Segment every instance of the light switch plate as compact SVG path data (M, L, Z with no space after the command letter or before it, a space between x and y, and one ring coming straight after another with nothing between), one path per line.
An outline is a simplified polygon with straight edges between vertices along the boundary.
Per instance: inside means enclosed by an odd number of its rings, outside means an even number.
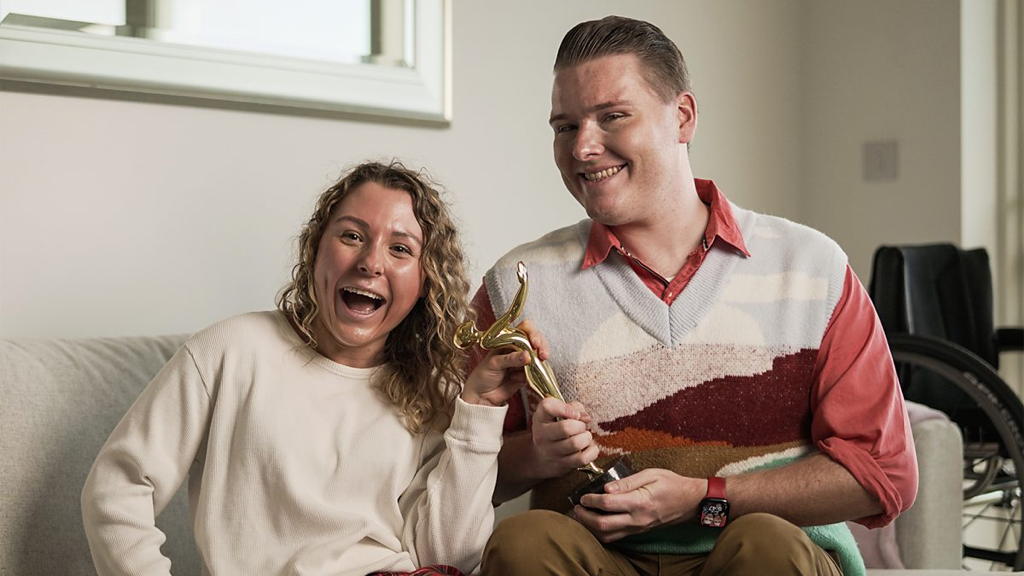
M865 181L887 181L896 180L898 176L898 143L895 139L878 141L866 142L863 147L863 177Z

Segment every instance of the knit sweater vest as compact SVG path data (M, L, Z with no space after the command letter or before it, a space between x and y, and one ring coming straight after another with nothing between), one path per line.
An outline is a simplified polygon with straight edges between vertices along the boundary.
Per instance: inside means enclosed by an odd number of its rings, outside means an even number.
M635 468L663 468L688 477L728 476L782 465L815 452L810 433L812 372L820 343L842 291L847 257L834 242L811 228L732 206L751 257L729 248L712 248L682 293L669 307L646 287L624 259L614 254L597 266L581 270L590 228L588 219L512 250L487 273L484 281L496 316L505 312L519 286L514 267L519 260L528 266L529 292L522 318L529 318L544 332L550 346L550 361L566 401L580 401L590 414L600 452L599 465L627 453ZM616 545L639 552L685 554L709 552L719 532L692 522L665 527L624 539ZM841 524L803 528L820 547L837 552L846 576L863 574L864 566L848 528ZM581 472L543 482L534 489L532 506L565 512L569 508L567 495L588 479ZM529 414L537 400L526 401Z

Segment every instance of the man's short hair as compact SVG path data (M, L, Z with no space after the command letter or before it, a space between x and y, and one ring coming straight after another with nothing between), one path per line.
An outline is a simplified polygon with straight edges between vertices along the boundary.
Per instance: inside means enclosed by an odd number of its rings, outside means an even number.
M558 50L554 66L555 72L601 57L624 54L633 54L641 61L647 83L664 102L672 101L682 91L691 92L690 78L684 58L676 45L656 26L647 22L619 16L608 16L602 19L583 22L575 26L564 36Z

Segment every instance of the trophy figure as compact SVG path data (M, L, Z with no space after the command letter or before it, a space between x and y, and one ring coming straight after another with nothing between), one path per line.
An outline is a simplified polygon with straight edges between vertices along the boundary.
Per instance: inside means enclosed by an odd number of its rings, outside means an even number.
M529 388L541 398L553 397L564 402L564 398L559 388L553 371L547 362L540 359L525 333L520 330L511 327L512 323L521 313L525 304L528 291L528 279L526 267L522 261L517 266L517 274L520 286L513 299L508 310L502 315L484 332L480 332L471 320L462 323L457 329L454 338L455 345L462 350L476 343L486 350L495 350L505 348L513 348L528 352L530 356L530 362L524 368ZM588 493L603 493L605 484L632 474L632 469L627 458L622 457L606 470L597 466L592 462L578 470L585 473L590 477L590 481L571 494L569 498L572 505L578 504L581 497Z

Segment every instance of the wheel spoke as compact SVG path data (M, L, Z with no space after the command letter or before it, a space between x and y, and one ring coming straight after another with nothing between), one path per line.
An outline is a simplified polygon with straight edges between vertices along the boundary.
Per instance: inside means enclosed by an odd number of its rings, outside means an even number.
M1008 536L1009 536L1011 529L1013 525L1012 522L1006 524L1007 525L1003 532L1002 536L1001 536L999 541L998 550L1002 551L1005 550L1005 544Z
M1009 519L1004 517L994 516L988 516L978 515L971 518L971 522L978 519L999 522L1006 522L1012 525L1020 524L1021 520ZM964 528L968 527L968 524L964 524Z
M1013 533L1013 540L1012 544L1015 545L1019 553L1021 545L1021 533L1017 526L1021 521L1019 518L1021 511L1021 501L1019 492L1013 493L1014 499L1009 516L1009 525Z
M995 504L986 504L981 511L972 516L969 521L962 526L963 530L967 528L972 524L979 519L985 518L984 514ZM966 511L964 516L967 516Z

